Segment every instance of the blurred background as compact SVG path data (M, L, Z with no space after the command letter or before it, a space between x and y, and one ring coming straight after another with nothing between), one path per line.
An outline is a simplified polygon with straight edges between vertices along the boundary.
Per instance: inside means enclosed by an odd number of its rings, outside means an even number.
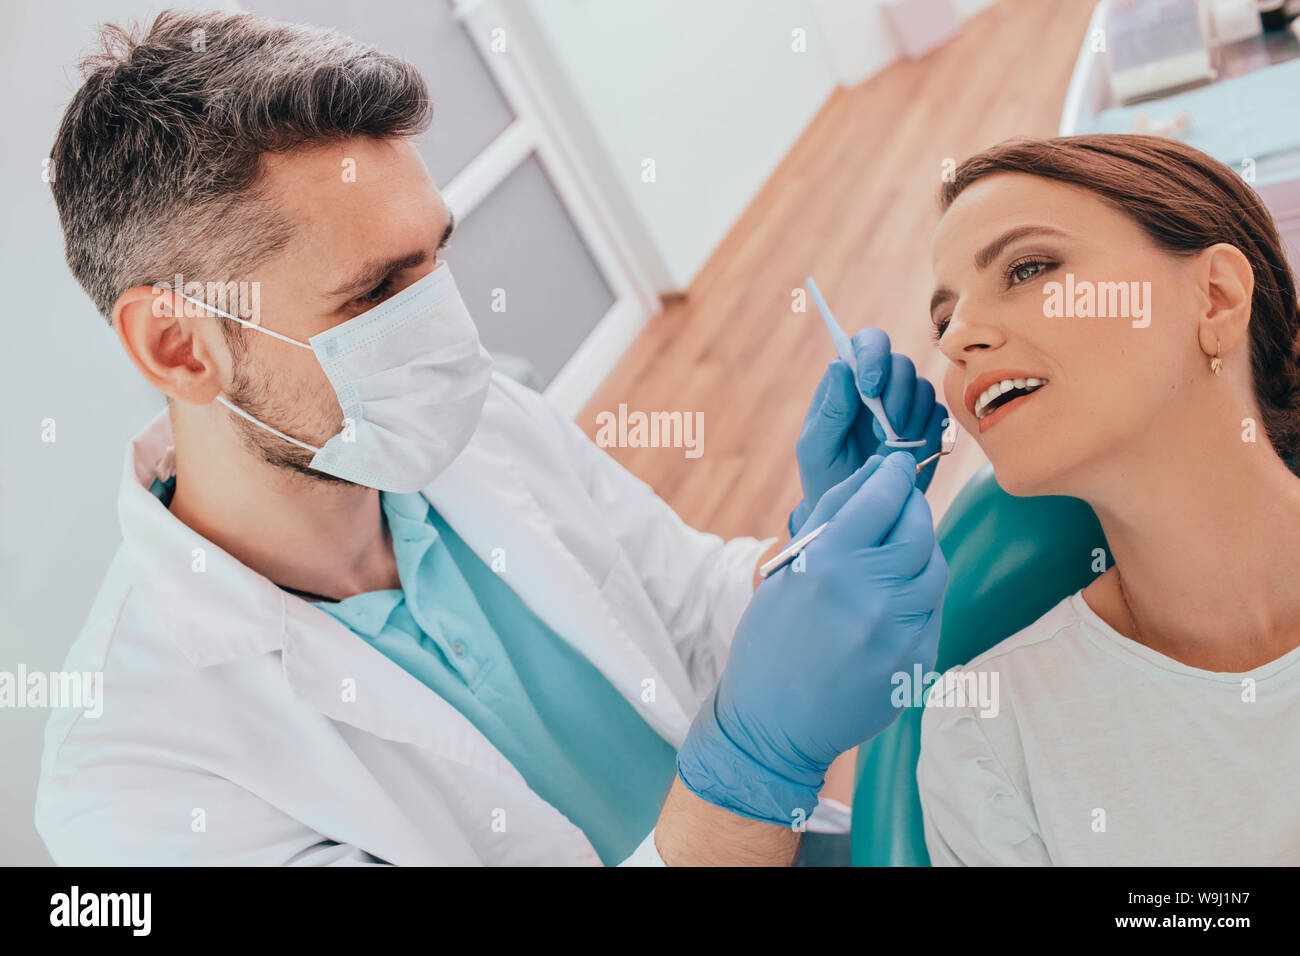
M119 539L115 504L125 445L164 403L138 376L64 265L61 234L43 168L63 107L80 83L75 62L91 47L97 22L147 21L162 7L239 9L333 27L413 60L431 85L435 121L419 146L459 225L447 256L485 343L507 373L542 391L592 436L603 413L672 411L703 414L703 454L688 457L681 447L610 447L608 451L657 490L690 524L721 535L785 536L785 518L801 496L792 451L808 402L833 350L815 311L794 311L794 291L812 274L847 330L876 325L937 384L945 364L929 337L930 244L942 176L965 157L1008 137L1139 130L1183 138L1239 170L1264 195L1293 251L1300 240L1300 44L1290 26L1298 4L1272 0L628 0L248 0L241 2L33 1L7 4L3 49L5 149L0 154L6 226L0 260L8 295L0 375L0 671L57 669L80 626ZM31 822L45 711L0 708L0 864L49 862ZM963 435L928 491L936 519L983 461L975 442ZM58 441L40 438L52 418Z

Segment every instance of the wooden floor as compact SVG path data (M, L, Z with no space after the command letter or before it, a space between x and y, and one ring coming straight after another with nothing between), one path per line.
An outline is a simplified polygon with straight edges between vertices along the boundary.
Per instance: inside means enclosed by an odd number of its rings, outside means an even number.
M815 311L793 313L790 294L810 274L816 278L842 325L853 330L875 324L939 389L945 361L932 343L927 309L931 290L930 246L944 159L958 160L1013 135L1053 136L1092 5L1088 0L1004 0L970 20L957 38L922 60L898 62L859 86L833 95L691 285L686 299L655 317L577 420L594 437L596 413L627 403L629 410L704 411L703 455L687 460L679 448L610 448L610 454L653 486L690 525L728 537L742 534L786 537L785 517L801 496L793 449L811 394L834 352ZM956 453L943 462L928 494L937 521L961 485L985 462L975 442L963 432Z

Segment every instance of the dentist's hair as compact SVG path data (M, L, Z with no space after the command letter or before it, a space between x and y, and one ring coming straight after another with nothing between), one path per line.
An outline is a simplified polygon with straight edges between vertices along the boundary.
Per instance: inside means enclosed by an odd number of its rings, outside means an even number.
M1158 247L1176 255L1191 255L1218 243L1232 244L1246 256L1255 275L1249 329L1251 365L1265 432L1279 455L1288 460L1300 453L1300 358L1297 353L1300 324L1295 280L1272 217L1254 189L1229 167L1182 142L1155 136L1097 134L1041 140L1012 140L975 155L958 166L952 179L941 188L940 203L945 211L970 184L999 172L1019 172L1086 188L1135 220Z
M99 310L109 321L116 299L129 288L169 281L177 272L202 282L231 281L293 241L293 225L259 187L262 158L269 154L361 136L388 138L417 134L429 126L431 111L426 84L412 64L331 31L243 14L162 12L147 30L101 27L102 50L81 62L84 82L66 108L52 151L52 188L64 234L68 266ZM234 323L221 323L233 343Z

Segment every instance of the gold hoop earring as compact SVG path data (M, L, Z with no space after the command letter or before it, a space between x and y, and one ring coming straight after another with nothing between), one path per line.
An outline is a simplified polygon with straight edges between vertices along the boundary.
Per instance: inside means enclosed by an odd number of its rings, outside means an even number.
M1210 360L1210 367L1214 375L1221 375L1222 365L1222 361L1220 355L1220 344L1216 339L1216 355Z

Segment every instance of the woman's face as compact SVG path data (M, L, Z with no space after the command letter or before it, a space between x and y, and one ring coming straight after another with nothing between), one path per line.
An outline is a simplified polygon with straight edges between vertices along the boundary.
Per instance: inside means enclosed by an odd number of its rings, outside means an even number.
M937 226L932 248L935 288L931 312L941 350L950 362L943 381L947 404L963 427L975 437L991 461L1000 485L1012 495L1087 494L1102 474L1100 464L1135 460L1124 455L1149 449L1154 431L1186 416L1176 413L1180 391L1208 368L1192 321L1201 297L1193 274L1197 257L1175 257L1157 248L1136 222L1089 190L1025 174L1001 173L978 180L959 195Z

